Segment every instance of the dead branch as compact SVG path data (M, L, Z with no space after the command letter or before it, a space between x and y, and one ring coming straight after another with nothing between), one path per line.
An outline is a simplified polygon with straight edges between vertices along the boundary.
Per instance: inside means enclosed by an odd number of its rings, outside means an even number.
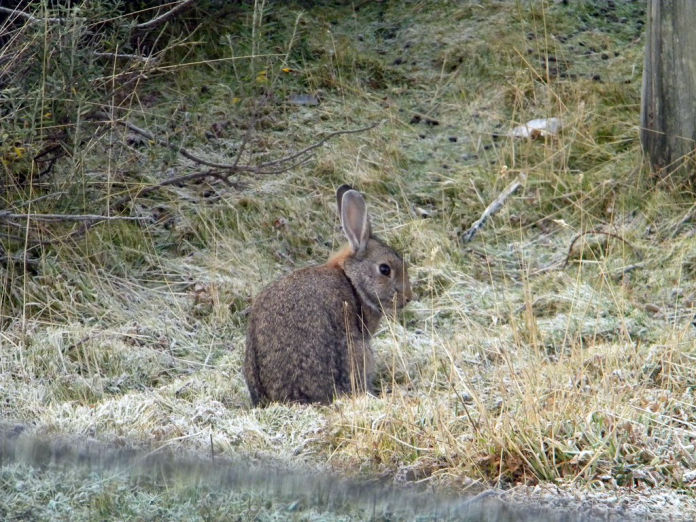
M293 163L276 169L266 170L258 170L254 173L261 175L271 175L283 173L306 163L312 158L312 156L308 156Z
M42 23L46 22L51 23L60 23L65 20L61 18L38 18L30 14L25 12L18 9L7 8L5 7L0 7L0 13L5 13L11 16L23 19L30 23Z
M229 186L233 186L229 179L229 174L224 174L218 171L208 170L203 172L199 172L183 175L168 179L154 185L144 187L137 191L136 197L140 197L144 195L169 185L175 185L211 177L218 179ZM113 208L120 209L132 198L128 195L119 199L113 203Z
M517 179L508 185L501 193L484 211L479 219L462 235L461 240L464 244L470 242L484 225L489 218L500 210L509 196L518 190L526 180L526 175L521 172Z
M327 134L318 141L299 151L284 157L255 165L239 165L241 157L253 131L253 120L250 124L242 140L236 156L232 164L214 162L196 155L184 148L158 136L146 129L141 128L127 120L111 119L107 113L98 112L94 116L108 122L116 123L153 142L172 150L193 162L210 168L209 170L178 176L141 189L137 192L136 197L149 193L168 185L173 185L213 177L232 187L229 177L236 173L247 173L259 175L267 175L280 174L305 163L312 157L311 152L321 146L329 140L340 135L361 133L375 128L380 122L361 128L335 131ZM127 196L114 202L115 208L120 208L131 198Z
M106 58L114 60L132 60L144 62L150 62L154 60L154 58L135 54L118 53L106 52L95 52L93 55L102 58Z
M33 258L22 255L17 255L13 256L8 254L0 254L0 265L4 265L7 266L11 264L18 265L37 266L40 262L40 260L36 258Z
M142 196L168 185L184 183L184 182L213 177L220 180L229 186L233 186L229 179L230 172L226 175L216 170L209 170L207 171L194 173L175 177L161 182L155 185L143 188L137 192L137 196ZM243 137L238 151L230 170L233 172L237 169L244 150L251 136L256 119L256 111L254 111L254 116L250 121L246 132ZM130 198L128 195L115 202L114 206L118 209L122 207Z
M15 224L10 220L19 219L37 221L58 222L62 221L83 222L116 221L141 221L145 219L141 217L119 216L110 216L87 214L81 215L59 214L34 214L36 213L20 214L12 213L8 211L0 211L0 220Z
M566 268L570 259L574 247L576 242L581 238L587 235L591 234L604 235L621 241L635 251L638 251L631 243L619 235L611 232L602 231L602 230L593 229L581 233L575 236L571 242L569 246L567 254L563 262L560 267L560 269Z
M60 197L66 195L66 192L61 191L47 194L34 198L30 200L20 202L19 205L24 207L35 204L41 201L51 198Z
M276 172L267 168L286 163L291 162L299 157L308 153L322 145L330 139L343 134L352 134L364 132L372 129L379 125L379 122L366 127L356 129L342 130L331 132L315 143L289 156L263 163L256 166L244 165L239 165L240 153L235 159L234 163L230 164L224 163L217 163L195 155L186 149L157 136L145 129L140 128L127 120L113 120L117 123L124 126L133 132L174 151L186 158L196 163L216 169L227 170L234 172L262 173L266 174ZM108 119L108 115L102 114L103 119Z
M319 147L332 138L339 135L365 132L374 128L382 122L378 122L369 126L356 129L335 131L328 134L317 142L294 154L293 155L276 160L260 164L255 168L260 169L264 169L271 166L291 161Z
M684 216L680 219L678 223L672 227L672 231L670 235L671 238L675 238L683 226L683 225L692 220L696 212L696 205L693 205Z
M193 5L196 0L184 0L168 11L146 22L136 25L134 30L141 31L148 31L156 28L162 25L181 11Z
M162 138L157 137L150 132L137 126L126 120L114 120L118 123L124 126L133 132L174 151L186 158L199 164L214 168L223 169L228 169L233 167L233 165L216 163L197 156L191 153L186 149L168 141ZM238 169L240 170L244 170L244 166Z
M620 279L626 275L638 269L645 267L647 263L644 261L636 263L622 267L614 271L611 275L615 280Z
M470 414L469 409L466 402L462 396L456 388L453 382L450 382L452 389L463 408L468 419L471 425L480 436L480 432L478 423L474 420Z
M256 123L258 111L258 105L253 112L252 117L247 125L247 129L243 137L237 154L232 165L236 169L238 165L246 146L250 139L254 128Z
M25 244L24 249L26 251L32 250L38 247L54 244L56 240L48 239L43 239L39 240L27 237L26 232L26 227L22 227L22 235L13 234L9 232L5 231L0 231L0 237L7 240Z

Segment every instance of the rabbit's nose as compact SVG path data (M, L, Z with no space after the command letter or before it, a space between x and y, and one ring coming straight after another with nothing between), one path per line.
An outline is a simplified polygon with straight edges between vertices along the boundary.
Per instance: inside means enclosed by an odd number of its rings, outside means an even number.
M405 294L404 292L404 296L403 301L404 299L404 305L407 305L412 299L412 293L410 288L411 287L407 288Z

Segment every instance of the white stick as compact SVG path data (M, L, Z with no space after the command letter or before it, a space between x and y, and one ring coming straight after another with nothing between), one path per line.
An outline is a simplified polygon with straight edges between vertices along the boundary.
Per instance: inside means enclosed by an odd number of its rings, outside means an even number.
M462 235L461 240L464 244L470 242L484 225L489 218L500 210L508 197L518 190L526 180L526 174L520 173L517 179L508 185L501 193L484 211L479 219Z

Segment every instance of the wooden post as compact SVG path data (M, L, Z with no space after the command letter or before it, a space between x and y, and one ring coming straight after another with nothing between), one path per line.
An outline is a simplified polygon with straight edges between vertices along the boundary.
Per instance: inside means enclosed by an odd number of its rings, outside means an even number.
M641 142L653 168L663 176L675 174L682 180L696 184L696 0L647 0L647 37L642 89L641 120Z

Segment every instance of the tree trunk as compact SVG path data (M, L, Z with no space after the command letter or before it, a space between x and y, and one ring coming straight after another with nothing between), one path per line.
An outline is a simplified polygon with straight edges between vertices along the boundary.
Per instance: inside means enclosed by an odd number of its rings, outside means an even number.
M642 89L641 122L641 142L653 168L663 176L675 174L681 179L696 183L696 64L696 0L647 0L647 38Z

